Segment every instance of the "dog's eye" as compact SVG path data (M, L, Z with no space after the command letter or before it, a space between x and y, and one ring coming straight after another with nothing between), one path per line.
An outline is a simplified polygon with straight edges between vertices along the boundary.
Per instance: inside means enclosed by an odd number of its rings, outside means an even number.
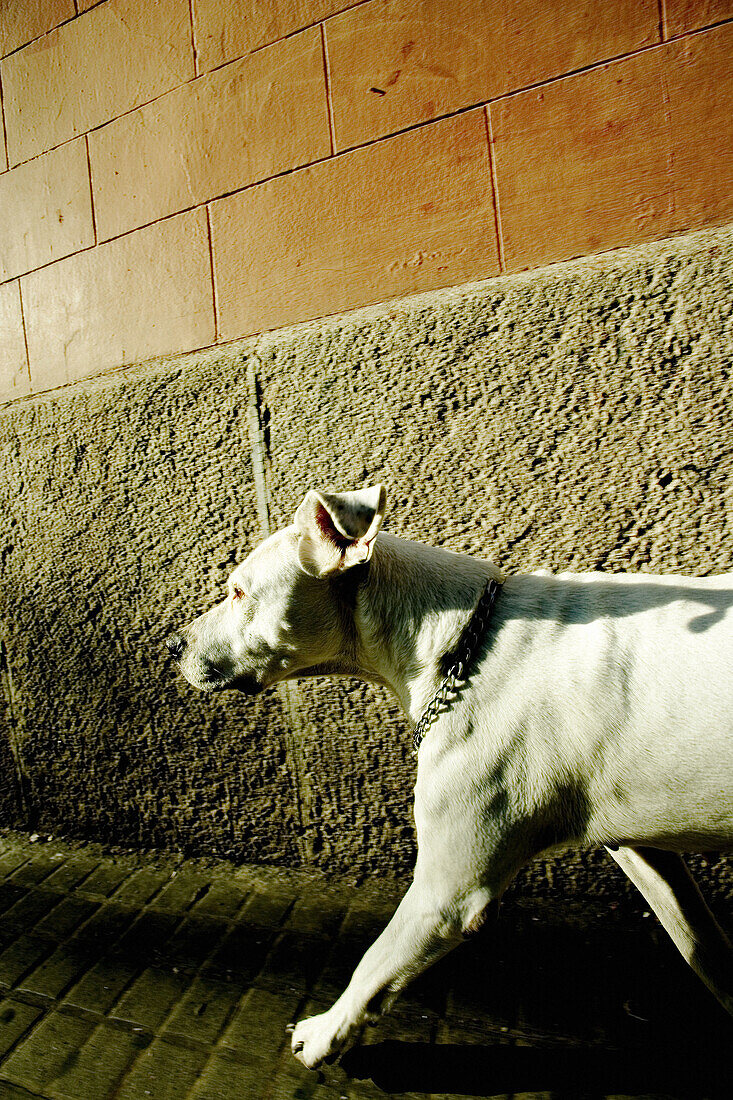
M245 594L243 590L239 586L234 585L232 589L232 600L241 600Z

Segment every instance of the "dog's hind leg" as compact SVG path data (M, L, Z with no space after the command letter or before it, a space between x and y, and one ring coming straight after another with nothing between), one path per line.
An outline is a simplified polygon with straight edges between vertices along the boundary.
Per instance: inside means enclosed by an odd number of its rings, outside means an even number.
M674 852L646 847L621 847L617 850L606 849L646 899L684 958L717 998L726 1010L733 1015L733 947L705 902L682 857Z

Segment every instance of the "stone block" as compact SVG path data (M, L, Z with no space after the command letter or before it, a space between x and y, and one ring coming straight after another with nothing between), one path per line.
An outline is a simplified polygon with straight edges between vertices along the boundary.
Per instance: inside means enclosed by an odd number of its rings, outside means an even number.
M95 244L86 146L84 138L80 138L14 169L0 176L0 278L4 281Z
M214 323L206 213L201 208L155 224L95 248L74 255L24 276L21 282L32 387L37 392L61 386L99 372L156 355L170 354L195 346L206 346L214 343Z
M592 14L583 0L544 0L528 6L519 0L510 0L499 8L487 7L484 0L426 0L418 6L406 0L378 0L367 7L359 5L334 17L326 24L337 149L343 149L561 75L655 43L659 39L658 13L654 0L626 0L611 7L597 7Z
M97 227L101 240L331 154L321 38L317 27L274 46L180 87L89 135L89 144Z
M77 135L81 134L194 76L188 3L184 0L160 0L154 5L139 6L134 0L111 0L98 6L83 19L74 19L6 59L1 66L9 157L11 165L30 158Z
M3 333L3 340L0 346L0 401L7 401L24 396L30 392L30 380L24 334L19 280L0 285L0 328ZM0 696L0 705L4 710L10 707L6 689ZM0 796L5 802L10 795L11 804L14 799L11 792L6 792L4 787L0 787Z

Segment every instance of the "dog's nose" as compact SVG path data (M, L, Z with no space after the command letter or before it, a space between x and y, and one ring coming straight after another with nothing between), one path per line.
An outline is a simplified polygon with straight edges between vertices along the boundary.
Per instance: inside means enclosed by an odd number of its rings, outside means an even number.
M177 633L173 633L167 638L165 643L169 652L174 659L179 659L183 653L186 646L186 641L184 637Z

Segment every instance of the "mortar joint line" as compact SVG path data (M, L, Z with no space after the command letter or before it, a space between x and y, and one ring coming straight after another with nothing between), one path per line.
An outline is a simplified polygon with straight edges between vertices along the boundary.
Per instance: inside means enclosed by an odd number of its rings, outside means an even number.
M666 6L666 0L658 0L659 18L659 26L660 40L663 42L668 40L668 32Z
M331 153L332 157L336 153L335 134L335 125L331 87L331 82L330 65L325 26L325 22L319 24L320 29L326 96L329 127Z
M191 43L193 56L194 74L194 79L200 75L199 69L198 52L196 42L196 31L194 11L194 0L189 0L189 14L191 29Z
M260 393L255 362L259 362L256 353L247 357L246 369L248 394L247 409L247 425L249 437L258 519L263 538L267 538L271 533L270 504L265 457L265 445L263 436L260 403Z
M675 213L676 197L674 183L674 132L670 94L668 81L665 68L661 66L659 77L664 113L664 121L666 129L667 148L666 161L667 191L667 206L670 217Z
M505 255L500 207L498 178L496 164L496 159L491 117L490 105L488 102L484 108L484 116L489 164L492 186L495 227L497 241L500 272L505 274L506 268Z
M2 117L2 134L5 153L6 165L6 170L10 170L10 162L7 135L7 129L5 119L5 110L4 93L2 85L2 76L1 65L0 68L0 114Z
M212 304L214 328L214 345L218 344L219 340L219 307L216 283L213 242L210 207L210 202L205 203L208 248L210 263L210 271L212 295Z
M94 246L98 246L98 234L95 207L94 198L91 163L89 137L88 133L84 135L85 141L87 165L88 169L89 187L90 207L94 240Z

